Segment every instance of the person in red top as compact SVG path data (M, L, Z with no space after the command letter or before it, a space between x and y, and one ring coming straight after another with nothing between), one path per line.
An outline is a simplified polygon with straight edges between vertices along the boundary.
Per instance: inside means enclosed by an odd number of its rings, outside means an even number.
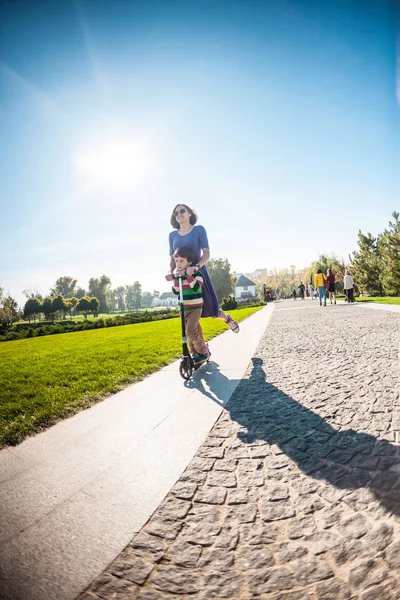
M333 300L335 305L336 303L335 286L335 276L330 268L328 268L327 273L326 282L327 290L329 294L330 303L333 304Z

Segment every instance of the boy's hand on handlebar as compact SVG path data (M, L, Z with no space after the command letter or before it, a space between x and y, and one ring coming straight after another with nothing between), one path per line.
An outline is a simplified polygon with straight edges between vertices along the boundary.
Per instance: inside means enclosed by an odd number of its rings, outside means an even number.
M195 271L196 270L194 266L190 266L186 269L186 273L189 277L193 275Z
M165 275L165 279L168 281L173 281L174 279L174 277L172 273L167 273L169 274Z

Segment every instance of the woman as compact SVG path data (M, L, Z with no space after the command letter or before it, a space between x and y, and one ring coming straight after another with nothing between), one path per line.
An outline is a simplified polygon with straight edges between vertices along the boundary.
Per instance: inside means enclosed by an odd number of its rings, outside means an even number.
M335 289L335 276L330 268L328 268L327 273L326 281L327 285L327 290L329 293L329 297L331 305L332 304L332 300L334 300L334 304L336 304Z
M349 270L346 270L345 273L344 282L343 280L345 295L345 300L349 303L354 301L353 290L354 292L354 282Z
M194 265L185 270L189 276L193 274L196 269L201 268L201 272L203 279L203 306L202 317L217 317L223 319L229 326L233 332L238 333L239 327L232 317L219 308L218 300L207 270L206 264L210 256L210 251L206 231L203 226L196 225L197 219L197 215L195 211L185 204L178 204L173 210L171 215L170 222L174 230L169 234L170 257L170 271L166 276L167 281L171 281L171 276L175 269L175 262L173 255L176 249L180 247L188 247L192 249L195 255Z
M319 298L320 302L320 306L322 306L322 298L324 301L324 306L326 306L326 295L325 282L326 278L321 269L319 268L316 273L315 278L315 287L318 291Z

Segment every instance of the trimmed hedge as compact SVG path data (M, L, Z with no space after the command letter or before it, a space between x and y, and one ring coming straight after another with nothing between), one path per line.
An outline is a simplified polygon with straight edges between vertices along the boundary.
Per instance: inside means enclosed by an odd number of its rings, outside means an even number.
M10 341L40 336L50 335L102 328L169 319L179 317L179 310L166 309L155 311L145 311L138 313L130 313L123 316L118 315L115 317L101 318L94 321L90 320L86 320L78 322L71 321L45 322L33 323L29 324L25 323L16 324L12 330L4 331L0 331L0 342Z

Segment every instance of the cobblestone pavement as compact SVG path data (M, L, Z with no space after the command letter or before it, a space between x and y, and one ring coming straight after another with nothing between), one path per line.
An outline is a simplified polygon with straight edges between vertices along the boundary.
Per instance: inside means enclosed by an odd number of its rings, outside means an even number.
M397 444L400 427L400 373L399 368L400 314L367 310L345 305L324 308L280 302L243 381L193 460L154 515L121 554L79 599L151 600L228 598L282 600L398 600L400 596L400 455Z

